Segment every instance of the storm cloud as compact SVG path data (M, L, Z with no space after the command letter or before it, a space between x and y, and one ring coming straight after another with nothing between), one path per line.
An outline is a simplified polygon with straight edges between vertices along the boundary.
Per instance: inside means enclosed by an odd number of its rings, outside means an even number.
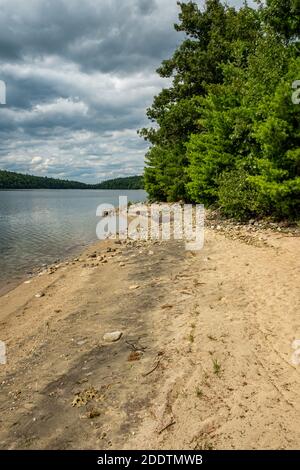
M162 60L169 57L181 40L181 35L174 31L173 24L177 21L178 7L175 0L50 0L0 0L0 79L5 81L7 86L7 105L0 108L0 168L17 171L95 182L103 179L142 173L146 144L137 134L136 130L146 124L145 109L151 104L153 97L167 82L158 77L155 71Z

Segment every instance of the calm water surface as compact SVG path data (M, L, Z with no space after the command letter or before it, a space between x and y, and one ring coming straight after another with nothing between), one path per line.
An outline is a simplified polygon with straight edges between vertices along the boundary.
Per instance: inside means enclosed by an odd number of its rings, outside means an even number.
M96 239L96 226L99 220L96 216L96 209L99 204L108 203L118 206L119 195L126 195L130 201L143 201L147 198L145 191L81 190L21 190L17 191L0 191L0 288L23 277L34 268L45 264L49 264L60 258L67 257L73 250L82 248Z

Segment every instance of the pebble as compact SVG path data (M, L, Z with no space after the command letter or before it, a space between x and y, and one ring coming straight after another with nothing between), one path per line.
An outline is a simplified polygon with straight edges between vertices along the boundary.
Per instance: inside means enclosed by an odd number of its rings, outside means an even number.
M122 332L120 331L116 331L112 332L109 332L104 334L103 339L104 341L109 342L114 342L118 341L121 337L122 336Z
M35 294L36 299L37 298L40 298L46 295L42 292L39 293Z

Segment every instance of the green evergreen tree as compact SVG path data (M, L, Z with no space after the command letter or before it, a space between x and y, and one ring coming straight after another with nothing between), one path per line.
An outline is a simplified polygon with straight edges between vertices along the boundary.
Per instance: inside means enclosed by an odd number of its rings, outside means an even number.
M164 61L158 71L161 77L172 78L172 85L155 97L152 107L147 111L147 116L156 126L149 129L141 129L140 134L152 145L146 157L145 182L145 187L151 199L161 199L170 201L184 198L187 199L186 184L189 180L189 173L185 170L188 166L188 159L186 153L186 144L191 134L199 131L198 121L201 114L199 107L199 97L206 95L208 84L217 84L223 82L223 71L221 65L231 59L235 43L238 42L243 50L244 60L255 43L260 26L258 12L247 7L238 11L222 4L220 0L207 0L205 7L202 11L194 2L184 3L178 3L180 8L179 23L174 27L178 31L185 34L185 38L181 45L176 49L172 58Z

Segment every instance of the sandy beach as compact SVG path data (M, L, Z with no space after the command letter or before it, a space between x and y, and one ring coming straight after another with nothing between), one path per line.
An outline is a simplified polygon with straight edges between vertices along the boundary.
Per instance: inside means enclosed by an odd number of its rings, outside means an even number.
M300 365L292 365L293 341L300 338L300 253L299 234L246 226L215 225L213 221L207 223L204 249L198 252L186 252L183 242L99 242L85 250L80 256L51 267L0 297L0 339L7 344L7 365L0 365L0 449L298 449L300 444ZM116 342L102 338L112 331L122 335Z

